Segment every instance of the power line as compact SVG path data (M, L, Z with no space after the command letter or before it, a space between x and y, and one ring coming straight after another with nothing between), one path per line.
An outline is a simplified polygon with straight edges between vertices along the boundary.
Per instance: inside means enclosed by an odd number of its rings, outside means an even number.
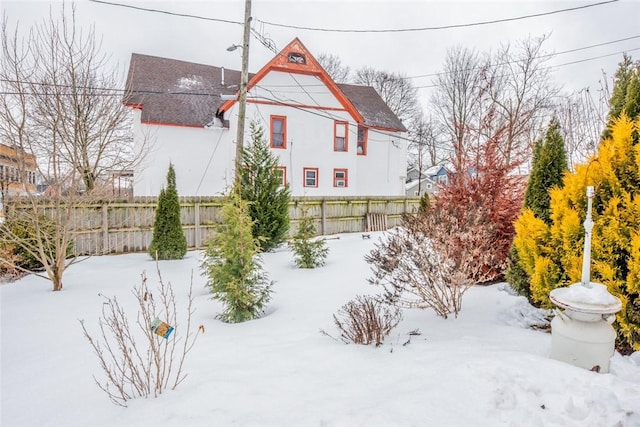
M190 14L180 13L157 9L147 8L136 6L112 2L101 0L89 0L90 2L107 5L120 7L133 9L143 11L158 13L175 16L198 19L208 21L227 23L231 24L244 25L244 23L240 21L235 21L217 18L213 18Z
M91 94L87 94L87 96L121 96L128 93L146 95L174 95L213 96L219 95L207 92L170 91L154 90L137 90L114 88L108 88L92 86L79 86L64 84L39 82L35 82L24 80L4 79L0 78L0 82L13 83L40 86L50 86L60 88L67 88L87 90L92 90L113 93ZM543 67L543 69L549 69L581 63L640 50L639 47L606 54L590 57L584 59ZM305 87L317 87L324 86L324 84L311 84L303 85L297 82L297 84L283 85L285 84L267 85L256 85L273 94L273 91L266 88L290 87L288 88ZM84 95L80 93L57 93L45 94L32 91L27 94L34 94L55 96L59 95L61 96ZM427 85L414 86L415 89L420 89L436 87L436 83ZM22 92L1 91L0 94L5 95L18 95ZM435 75L448 74L447 72L435 73ZM572 51L585 49L587 47L574 49ZM640 36L633 36L628 39L640 37ZM500 65L508 64L508 62ZM406 77L409 79L413 77Z
M591 45L567 50L563 51L540 55L532 59L540 59L579 51L626 41L635 39L640 38L640 35L637 35L624 38L601 43ZM447 72L437 72L435 73L423 74L414 76L406 77L408 79L412 79L428 77L434 77L442 75L447 74ZM523 62L525 60L516 60L514 61L508 61L495 65L506 65L519 62ZM473 67L466 69L460 71L470 71L481 68L483 67Z
M541 67L541 69L551 69L590 61L607 57L623 54L628 52L632 52L640 49L640 47L634 48L603 55L596 56L574 61L553 65L545 67ZM430 84L428 85L414 86L415 89L421 89L437 87L437 84ZM438 73L441 74L449 74L447 73Z
M487 25L499 23L508 22L562 13L584 9L616 2L620 0L609 0L601 2L580 6L539 13L507 18L461 24L426 27L391 29L337 29L314 27L310 27L286 24L277 23L255 19L260 23L277 27L300 30L326 32L347 33L388 33L411 32L427 31L469 27Z

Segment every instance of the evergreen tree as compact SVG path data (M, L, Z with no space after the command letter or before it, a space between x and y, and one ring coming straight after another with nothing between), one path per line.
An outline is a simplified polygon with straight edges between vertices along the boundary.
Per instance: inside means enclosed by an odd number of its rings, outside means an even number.
M592 280L606 285L610 292L622 301L623 310L617 315L618 342L640 351L640 228L640 144L634 143L633 135L640 127L640 117L633 122L623 112L611 127L611 138L605 139L598 148L597 156L590 159L587 164L577 165L574 173L565 175L562 188L557 187L551 190L550 224L535 216L530 209L525 209L516 222L516 237L514 241L523 267L531 279L531 298L542 306L550 306L549 293L554 288L581 281L584 233L583 223L587 204L585 185L593 185L596 191L593 207L594 228L592 234Z
M567 170L567 162L564 142L560 132L559 122L555 118L550 121L544 140L535 142L532 169L525 193L524 208L529 210L538 218L548 224L551 224L550 211L550 200L549 189L562 186L562 179ZM526 297L535 304L531 297L530 286L531 279L522 264L521 257L516 246L512 245L509 255L509 264L506 275L507 280L516 292Z
M296 256L294 260L296 264L299 268L314 268L323 265L329 250L324 239L313 239L316 235L316 230L311 216L307 215L307 211L302 211L303 216L298 225L298 229L293 240L293 250Z
M170 164L167 176L167 187L162 189L158 198L158 202L155 215L153 235L148 251L151 257L159 260L182 259L187 251L187 243L186 238L183 232L180 217L180 206L176 186L176 181L175 172L172 164Z
M550 223L550 201L549 190L554 187L558 187L562 185L562 179L567 170L567 160L564 142L560 132L560 126L558 120L553 117L548 128L543 143L536 142L532 167L532 169L525 193L524 203L524 207L531 209L538 218L542 219L546 223Z
M632 57L624 53L622 62L620 62L614 78L614 83L611 97L609 101L610 107L607 129L603 132L603 138L611 138L611 133L610 128L614 121L619 118L623 112L632 120L636 118L640 113L640 63L637 61L633 61Z
M205 252L201 266L203 273L207 279L207 284L214 299L222 302L224 306L224 312L217 317L223 321L230 323L237 323L257 318L262 314L264 306L269 302L273 283L268 280L268 275L261 269L261 260L259 254L259 244L252 234L252 221L250 216L248 203L239 196L237 181L222 208L223 223L220 227L217 234L212 238Z
M423 214L428 212L430 204L430 199L429 195L426 191L420 198L418 210L419 213Z
M242 198L249 203L249 210L253 223L253 236L259 240L260 248L263 252L271 250L286 239L289 228L289 213L290 193L288 183L283 188L281 172L278 168L279 162L278 157L273 154L264 138L264 130L253 120L250 124L251 136L251 142L248 148L243 151L243 167L241 172Z

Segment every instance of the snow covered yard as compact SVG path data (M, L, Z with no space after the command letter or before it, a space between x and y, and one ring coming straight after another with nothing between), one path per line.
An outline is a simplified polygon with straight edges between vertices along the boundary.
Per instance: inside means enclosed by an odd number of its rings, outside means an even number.
M464 298L460 317L443 320L429 311L404 311L404 319L381 347L346 345L319 333L320 329L337 336L331 316L354 296L382 291L366 283L371 271L363 258L381 234L375 232L370 240L363 240L359 234L348 234L327 242L330 250L326 266L313 270L295 269L290 251L285 249L264 255L264 266L277 285L264 318L240 324L225 324L214 319L221 306L210 298L199 270L201 252L189 252L184 260L158 263L165 282L171 282L178 296L184 300L192 272L196 310L193 321L205 329L186 361L187 379L174 391L168 391L159 398L134 399L127 409L113 405L91 377L104 378L77 320L84 319L89 330L96 332L104 296L116 296L135 319L135 300L130 290L145 269L151 285L157 283L156 264L145 254L95 257L75 265L66 273L63 292L53 293L48 282L32 276L0 287L1 321L1 413L0 424L4 427L63 427L290 426L640 426L640 354L629 357L613 356L610 374L598 374L549 359L551 335L527 328L541 314L520 297L511 295L506 284L471 288ZM421 335L407 334L418 329Z

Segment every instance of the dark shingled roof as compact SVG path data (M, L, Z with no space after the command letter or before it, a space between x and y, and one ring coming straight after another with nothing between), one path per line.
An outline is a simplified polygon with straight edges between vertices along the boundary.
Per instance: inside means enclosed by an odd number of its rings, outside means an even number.
M125 104L142 106L142 122L148 122L203 127L212 122L217 110L225 102L220 99L220 94L235 95L238 89L240 80L240 71L224 69L224 86L222 82L222 69L218 67L134 53L132 54L127 81L127 87L132 94L125 100Z
M338 84L339 87L365 120L365 125L390 129L406 132L407 130L403 124L379 95L373 87L347 84Z
M226 101L220 100L220 94L236 95L240 80L240 71L224 69L224 86L222 82L222 69L218 67L134 53L131 58L127 84L130 94L125 100L126 105L142 106L142 122L204 127L211 123L218 109ZM366 125L402 131L407 131L401 122L372 87L343 84L338 84L341 90L363 117Z

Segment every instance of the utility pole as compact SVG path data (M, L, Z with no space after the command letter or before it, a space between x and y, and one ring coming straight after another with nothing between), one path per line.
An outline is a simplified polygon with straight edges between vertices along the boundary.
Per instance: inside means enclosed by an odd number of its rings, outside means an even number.
M251 18L251 0L245 0L245 9L244 26L242 50L242 60L241 77L239 99L238 118L236 144L236 163L235 176L239 180L242 162L242 152L244 137L246 109L246 102L248 79L249 46L250 40Z

